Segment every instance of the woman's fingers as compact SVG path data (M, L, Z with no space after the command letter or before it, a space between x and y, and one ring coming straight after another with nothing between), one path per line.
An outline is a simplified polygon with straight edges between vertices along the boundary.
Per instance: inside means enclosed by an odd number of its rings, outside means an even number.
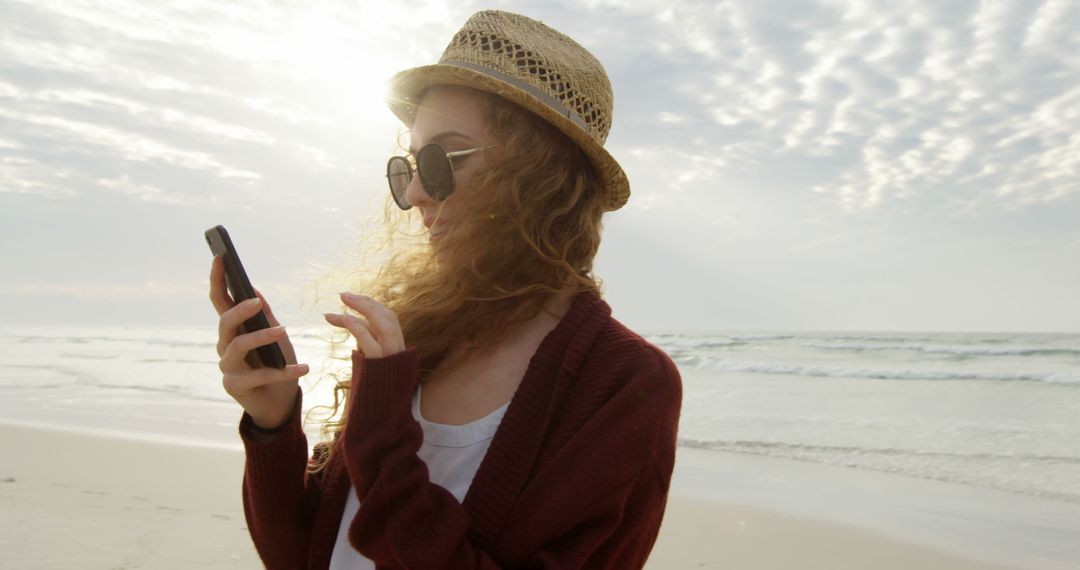
M222 257L219 255L213 257L210 275L210 290L209 297L218 314L222 314L234 305L233 301L228 295L225 277L224 263Z
M251 303L234 303L228 292L225 279L224 262L221 255L213 257L210 276L210 299L215 309L220 314L217 349L218 356L223 356L229 344L237 335L240 324L255 315L259 311L262 301Z
M269 326L280 326L280 322L275 316L269 303L259 289L254 289L258 299L262 300L262 309L266 316ZM280 347L285 358L286 363L295 364L297 360L294 347L288 337L284 337Z
M231 340L238 336L242 324L262 311L271 327L281 326L265 297L258 289L254 289L257 298L235 304L227 289L225 278L224 263L220 256L215 256L212 263L210 277L210 298L215 308L221 317L219 321L219 336L217 347L218 356L223 356ZM281 344L281 349L287 363L296 363L296 354L286 335ZM261 363L255 354L247 354L245 360L250 368L261 368Z
M266 315L267 320L270 326L279 326L280 324L273 313L269 303L268 303L263 295L258 289L254 289L256 295L262 302L262 307Z
M290 365L283 369L267 368L252 369L229 373L223 376L223 385L228 393L235 395L243 395L265 385L297 380L309 372L309 367L305 364Z
M367 318L373 336L378 340L384 355L391 355L405 350L405 343L400 325L396 314L370 297L342 292L341 297L345 304Z
M329 323L335 326L344 328L350 332L357 340L357 348L363 352L366 357L371 358L376 358L381 357L385 354L383 349L373 333L370 329L370 325L358 317L352 315L335 313L327 313L323 315Z
M219 337L217 347L218 355L223 357L227 348L234 338L238 336L238 330L241 324L258 313L262 305L261 300L254 299L245 301L235 305L223 312L219 321Z
M310 372L308 365L297 365L293 348L284 329L273 314L262 293L255 289L256 298L236 304L228 291L223 260L216 255L212 262L210 276L210 299L219 315L219 335L217 350L220 357L219 368L223 374L222 382L225 389L253 418L280 418L289 410L290 403L295 401L295 393L299 378ZM255 349L276 342L286 358L286 366L282 369L266 367L261 362ZM258 314L263 311L271 328L244 333L242 324Z
M227 346L218 365L222 372L228 373L244 368L250 368L249 364L244 361L250 351L258 347L276 342L284 335L284 327L278 326L236 336Z

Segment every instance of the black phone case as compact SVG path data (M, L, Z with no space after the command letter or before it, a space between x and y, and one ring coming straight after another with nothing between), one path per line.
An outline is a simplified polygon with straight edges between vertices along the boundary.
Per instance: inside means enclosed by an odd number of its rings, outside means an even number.
M226 274L226 285L235 303L256 297L253 287L244 269L239 257L226 229L222 225L218 225L205 232L205 238L213 254L222 256ZM265 366L282 369L286 366L285 358L278 344L274 343L257 347L255 351L261 363ZM252 332L270 327L264 312L260 310L257 314L242 323L241 328L244 333Z

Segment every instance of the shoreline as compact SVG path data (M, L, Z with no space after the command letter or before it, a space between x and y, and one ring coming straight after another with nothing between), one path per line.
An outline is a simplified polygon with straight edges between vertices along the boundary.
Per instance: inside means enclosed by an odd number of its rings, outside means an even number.
M107 435L0 422L0 440L8 451L0 462L0 496L9 526L1 540L0 567L23 567L39 563L79 567L168 567L261 568L246 528L240 493L244 455L238 450L157 442ZM727 500L701 493L699 477L704 464L717 458L688 456L681 449L663 526L646 568L718 567L763 568L856 568L1001 569L1015 567L978 561L915 541L898 539L865 526L846 524L786 509ZM736 465L726 458L727 469L743 469L755 463ZM54 537L60 535L68 542L56 548ZM712 477L708 485L714 492L720 487Z

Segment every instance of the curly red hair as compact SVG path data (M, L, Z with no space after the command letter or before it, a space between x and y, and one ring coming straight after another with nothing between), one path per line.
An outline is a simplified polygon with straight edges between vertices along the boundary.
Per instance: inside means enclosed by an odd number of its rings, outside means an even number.
M364 292L397 314L408 346L416 348L422 361L421 380L439 363L447 367L480 352L537 315L554 295L590 291L602 295L602 283L593 273L593 263L600 244L604 206L598 176L582 149L545 120L496 95L457 86L479 96L489 138L497 147L486 150L491 167L455 189L455 221L441 239L438 258L417 228L415 210L400 211L388 195L383 218L387 231L378 249L392 251L374 275L352 268L348 290ZM335 376L334 405L321 407L330 410L329 418L340 415L349 393L350 377ZM323 438L336 440L347 420L343 415L335 421L326 421L322 427ZM319 472L329 459L333 446L325 445L309 464L309 473ZM332 346L352 341L351 335L331 342ZM404 247L392 247L399 236L407 239Z

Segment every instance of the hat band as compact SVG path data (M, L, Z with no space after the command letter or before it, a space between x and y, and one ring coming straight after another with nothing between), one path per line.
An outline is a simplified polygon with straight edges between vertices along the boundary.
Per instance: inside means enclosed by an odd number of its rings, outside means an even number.
M557 113L565 117L588 133L589 129L584 120L572 110L563 106L560 101L538 88L517 78L496 70L470 62L449 60L439 62L442 64L466 68L480 73L509 84L533 96Z

